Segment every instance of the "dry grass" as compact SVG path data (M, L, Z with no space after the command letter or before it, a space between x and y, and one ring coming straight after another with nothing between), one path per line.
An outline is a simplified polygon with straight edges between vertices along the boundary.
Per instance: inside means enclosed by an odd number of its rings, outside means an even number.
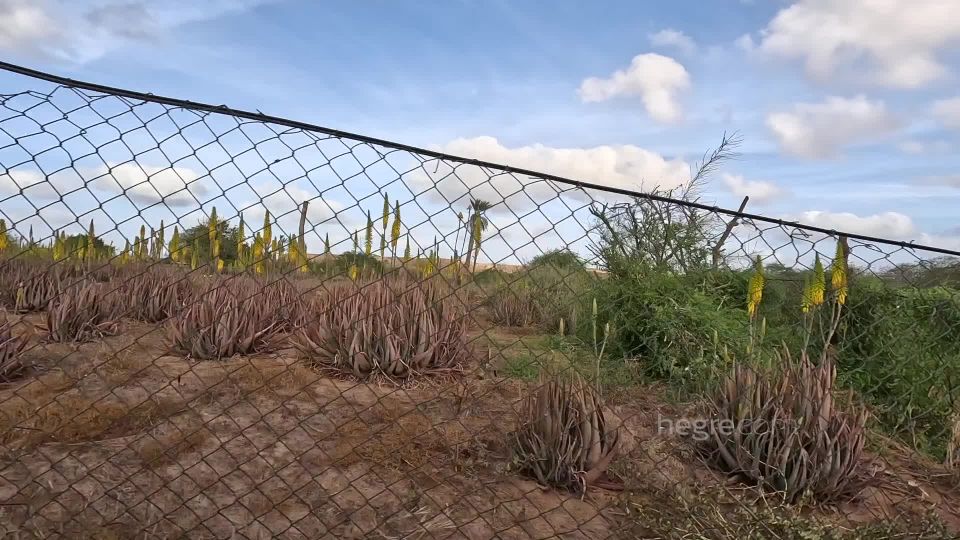
M337 445L332 457L338 467L349 467L363 462L394 471L407 472L428 468L452 467L461 473L470 474L490 466L492 460L503 458L506 454L506 434L492 424L496 422L493 417L462 417L446 420L395 399L385 398L361 413L336 427ZM439 406L449 409L453 405L452 401ZM502 454L494 459L493 453Z
M669 490L647 493L632 493L624 497L624 512L627 517L624 531L628 536L638 538L764 540L770 538L788 538L830 540L927 539L951 538L944 524L935 514L919 515L901 515L894 518L877 518L868 523L847 522L842 515L808 515L788 506L760 500L753 504L749 504L718 491L701 489L681 494L678 490Z
M68 444L114 438L138 433L168 418L187 411L182 401L163 398L156 398L134 403L127 403L112 394L87 395L72 387L74 382L62 375L55 375L30 382L0 405L0 443L8 450L29 451L44 443L53 442Z

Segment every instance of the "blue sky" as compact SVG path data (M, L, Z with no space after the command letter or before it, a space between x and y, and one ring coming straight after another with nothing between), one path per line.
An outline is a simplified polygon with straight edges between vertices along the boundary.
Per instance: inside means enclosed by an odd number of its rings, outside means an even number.
M960 157L960 92L960 17L951 15L951 0L820 0L615 1L591 5L570 1L421 1L313 2L292 0L138 1L0 0L0 49L7 60L79 79L285 116L340 129L622 187L678 186L685 180L684 172L726 132L737 131L744 137L740 159L726 163L712 179L703 198L733 208L745 193L753 197L748 210L858 232L960 249ZM36 83L2 73L0 93L14 93ZM352 195L332 192L323 195L333 209L352 206ZM364 217L344 214L348 230ZM424 204L410 210L425 217L433 211ZM403 201L413 193L393 193Z

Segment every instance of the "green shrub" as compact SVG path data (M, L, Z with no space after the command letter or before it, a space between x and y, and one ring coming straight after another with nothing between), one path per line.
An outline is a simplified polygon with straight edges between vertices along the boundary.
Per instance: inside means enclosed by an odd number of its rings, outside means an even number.
M330 266L332 276L340 275L345 276L350 276L350 268L355 266L360 274L367 277L379 275L383 269L383 265L379 259L362 253L348 252L337 255Z
M575 254L565 250L558 250L548 252L533 259L526 267L526 280L536 303L541 325L545 330L558 331L559 319L563 319L571 334L590 326L591 305L598 280Z
M851 285L851 299L842 322L842 334L838 354L841 381L866 397L882 426L922 449L942 457L949 432L949 421L960 391L960 291L940 287L928 289L894 288L876 280L859 280Z
M613 328L612 337L607 346L612 357L634 358L648 375L680 383L703 382L714 379L721 364L718 348L722 345L733 351L746 351L749 336L746 309L723 306L721 300L708 291L702 290L696 281L682 276L658 272L648 272L631 279L620 278L601 281L597 289L598 323L602 328L608 321ZM581 328L579 334L584 341L592 342L592 327L587 335Z

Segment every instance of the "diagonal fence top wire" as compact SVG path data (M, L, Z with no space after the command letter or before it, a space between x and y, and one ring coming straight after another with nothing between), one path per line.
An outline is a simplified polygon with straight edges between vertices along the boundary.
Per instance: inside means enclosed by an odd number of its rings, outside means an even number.
M365 143L426 156L446 161L499 170L508 173L539 178L581 189L589 189L694 208L714 213L724 214L737 219L745 219L820 233L832 236L841 236L865 242L878 243L960 257L960 251L939 247L826 228L727 208L650 193L589 182L543 172L497 163L454 155L438 151L290 119L246 110L141 92L73 79L6 62L0 61L0 69L57 84L175 107L222 114L250 120L271 123Z

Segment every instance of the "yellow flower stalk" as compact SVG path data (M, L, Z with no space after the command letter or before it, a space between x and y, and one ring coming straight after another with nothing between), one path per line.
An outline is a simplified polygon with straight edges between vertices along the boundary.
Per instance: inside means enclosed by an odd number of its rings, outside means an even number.
M191 255L191 269L196 270L199 266L199 239L195 237Z
M387 239L387 231L390 215L390 205L388 196L385 192L384 195L382 217L382 230L380 252L381 260L385 255L385 251Z
M208 238L210 246L211 264L215 272L219 272L222 267L220 260L220 247L217 212L215 206L211 210L208 226Z
M139 241L137 245L137 251L136 256L138 260L142 260L146 258L146 229L145 225L141 225Z
M394 219L391 234L391 247L394 257L396 254L397 248L401 230L401 219L399 202L396 201L394 211Z
M255 234L252 251L252 256L256 273L260 274L264 273L264 240L260 233Z
M88 231L87 238L87 244L86 257L87 261L91 261L95 259L95 237L94 223L92 219L91 219Z
M761 301L763 291L765 284L765 279L762 262L759 255L755 259L754 272L749 280L748 291L748 300L747 304L749 317L754 317Z
M241 214L237 233L237 264L241 269L245 268L245 253L246 249L245 242L245 223L242 215Z
M365 242L364 247L365 251L365 255L369 257L372 253L372 242L373 222L370 215L369 210L367 213L367 221Z
M272 225L269 210L265 210L265 215L263 228L262 232L261 253L260 257L255 257L259 262L271 256L272 255L268 252L273 244L272 231ZM258 273L263 273L262 263Z
M804 277L804 286L802 291L801 304L801 308L803 313L809 312L813 305L812 298L812 291L811 280L809 276Z
M0 251L4 250L9 246L9 242L7 232L7 227L6 223L4 219L0 219Z
M155 256L158 260L162 258L162 254L165 241L165 226L163 221L161 219L159 228L157 232L156 241L156 252Z
M358 278L358 267L354 264L350 266L349 271L349 276L351 280L356 281Z
M171 260L177 264L181 259L180 246L180 236L179 231L177 226L175 225L168 247L168 252L169 250Z
M814 306L818 306L823 304L825 294L826 284L824 268L818 254L817 253L815 259L813 279L811 283L811 304Z
M837 301L840 305L844 305L848 294L848 288L846 262L844 254L843 246L841 242L837 242L836 254L831 267L831 287L836 295Z

